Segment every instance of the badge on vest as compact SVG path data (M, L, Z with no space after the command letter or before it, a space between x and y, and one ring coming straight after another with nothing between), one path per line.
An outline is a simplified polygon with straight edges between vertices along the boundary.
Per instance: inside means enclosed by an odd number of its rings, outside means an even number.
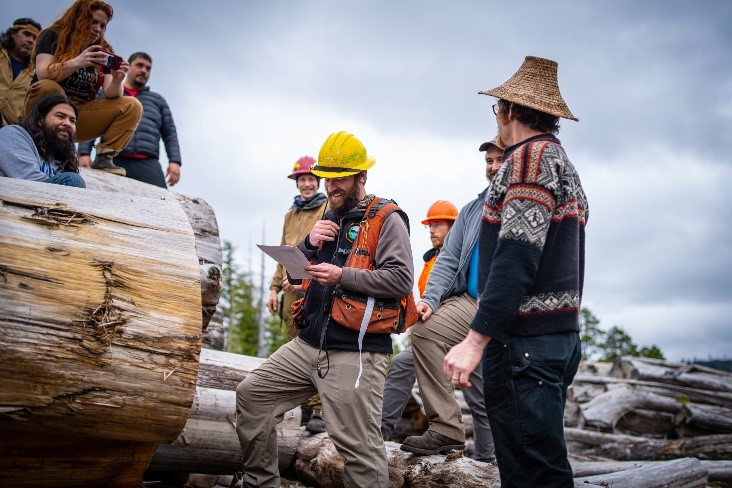
M359 229L360 227L360 223L354 223L349 226L349 227L346 232L346 237L349 242L354 242L358 234Z

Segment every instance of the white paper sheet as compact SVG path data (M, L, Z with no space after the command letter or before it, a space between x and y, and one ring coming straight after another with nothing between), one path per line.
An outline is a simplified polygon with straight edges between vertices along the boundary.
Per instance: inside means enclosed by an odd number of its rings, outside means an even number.
M310 264L307 259L300 250L293 246L281 245L274 246L262 245L257 245L262 251L284 266L291 277L295 279L313 279L313 276L304 271L304 267Z

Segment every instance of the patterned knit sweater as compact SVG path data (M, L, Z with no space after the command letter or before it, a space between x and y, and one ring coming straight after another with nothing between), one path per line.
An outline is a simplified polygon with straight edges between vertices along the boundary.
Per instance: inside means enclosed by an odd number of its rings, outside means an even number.
M504 164L496 176L485 199L479 242L480 255L478 284L484 284L480 294L478 311L470 328L505 343L508 334L531 336L579 330L579 313L583 287L585 251L585 226L588 216L588 203L576 171L558 140L549 134L535 136L507 149L504 154Z

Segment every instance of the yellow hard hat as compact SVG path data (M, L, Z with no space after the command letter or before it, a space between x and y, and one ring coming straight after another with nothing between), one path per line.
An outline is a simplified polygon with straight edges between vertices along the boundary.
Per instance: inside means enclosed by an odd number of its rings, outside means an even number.
M325 178L338 178L353 175L371 168L375 163L375 159L367 154L366 149L358 138L351 134L342 131L330 134L321 147L316 165L311 166L311 171L314 175Z

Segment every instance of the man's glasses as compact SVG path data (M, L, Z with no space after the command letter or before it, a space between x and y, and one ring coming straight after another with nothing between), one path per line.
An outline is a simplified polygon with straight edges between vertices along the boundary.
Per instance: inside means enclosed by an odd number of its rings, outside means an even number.
M494 104L493 103L492 108L494 115L498 115L499 111L499 104L498 102Z

